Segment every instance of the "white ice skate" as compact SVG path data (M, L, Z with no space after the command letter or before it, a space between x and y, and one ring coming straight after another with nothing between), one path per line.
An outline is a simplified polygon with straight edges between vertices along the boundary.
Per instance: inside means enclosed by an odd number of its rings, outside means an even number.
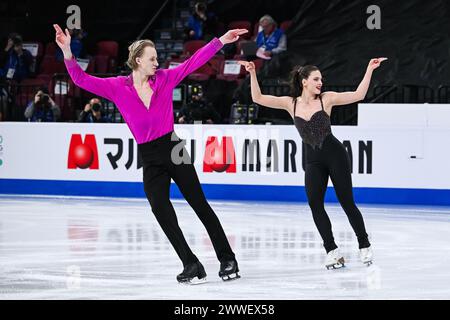
M328 270L333 269L338 269L344 267L345 267L345 262L343 257L340 253L339 249L337 248L328 253L326 259L326 265L325 265Z
M373 252L371 246L368 246L370 247L360 249L360 258L363 263L368 266L370 266L373 262L372 263L373 257Z

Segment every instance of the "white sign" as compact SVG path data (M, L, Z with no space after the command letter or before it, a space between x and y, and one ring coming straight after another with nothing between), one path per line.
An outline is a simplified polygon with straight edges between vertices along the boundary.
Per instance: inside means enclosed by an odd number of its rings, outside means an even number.
M13 79L15 73L15 69L13 68L9 68L7 72L6 78L9 79Z
M180 65L182 64L178 62L170 62L169 67L169 69L173 69L179 66Z
M78 64L82 69L84 71L86 71L89 65L90 61L89 59L84 59L78 58L76 59Z
M64 81L59 80L55 82L54 93L57 94L62 95L66 95L68 92L68 83Z
M38 53L39 45L38 43L23 43L23 49L25 49L29 51L33 57L37 57Z
M267 56L263 53L265 53L265 49L262 47L261 47L257 49L256 55L257 57L265 60L269 60L272 58L269 56Z
M224 74L233 75L238 75L240 74L241 66L236 60L225 60L224 69Z

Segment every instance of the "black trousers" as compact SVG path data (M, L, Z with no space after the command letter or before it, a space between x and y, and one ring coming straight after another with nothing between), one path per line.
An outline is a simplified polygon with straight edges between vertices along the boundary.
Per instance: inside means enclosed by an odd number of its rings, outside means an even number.
M351 175L350 160L345 148L343 144L330 133L325 139L321 149L313 147L305 143L306 149L305 187L310 208L311 208L314 221L324 242L324 247L327 253L337 248L333 235L331 223L324 207L324 199L329 177L331 178L338 199L349 220L358 240L359 248L365 248L370 246L363 219L361 213L355 204L353 196Z
M200 219L209 235L219 261L236 259L230 246L220 222L204 196L197 174L186 149L179 146L180 139L172 132L149 142L137 145L141 155L143 164L143 175L144 189L152 210L158 222L171 243L182 262L184 266L199 261L189 247L179 226L175 211L169 198L171 179L176 183L184 197ZM178 156L184 156L184 163Z

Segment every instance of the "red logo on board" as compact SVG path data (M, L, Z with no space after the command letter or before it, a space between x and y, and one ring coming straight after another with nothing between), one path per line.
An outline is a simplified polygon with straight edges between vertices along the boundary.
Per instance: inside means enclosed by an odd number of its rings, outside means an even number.
M98 153L96 140L94 134L88 134L85 136L84 143L82 140L82 136L79 134L73 134L71 138L70 143L68 155L68 169L78 169L76 168L84 169L88 168L98 170L99 168Z
M236 173L236 162L235 151L233 143L232 137L222 137L222 142L223 143L219 144L217 137L211 136L207 139L206 145L203 164L203 172L219 172Z

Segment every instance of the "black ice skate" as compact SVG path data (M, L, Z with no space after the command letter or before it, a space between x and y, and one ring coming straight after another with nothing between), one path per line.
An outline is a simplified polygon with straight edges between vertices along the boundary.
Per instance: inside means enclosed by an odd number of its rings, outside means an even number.
M219 277L221 277L223 281L235 280L236 279L240 278L239 273L238 275L239 269L236 260L229 260L227 261L222 261L220 265Z
M177 276L177 280L179 283L188 284L201 284L206 282L206 276L207 276L203 266L200 262L196 262L185 266L183 272L178 275Z

